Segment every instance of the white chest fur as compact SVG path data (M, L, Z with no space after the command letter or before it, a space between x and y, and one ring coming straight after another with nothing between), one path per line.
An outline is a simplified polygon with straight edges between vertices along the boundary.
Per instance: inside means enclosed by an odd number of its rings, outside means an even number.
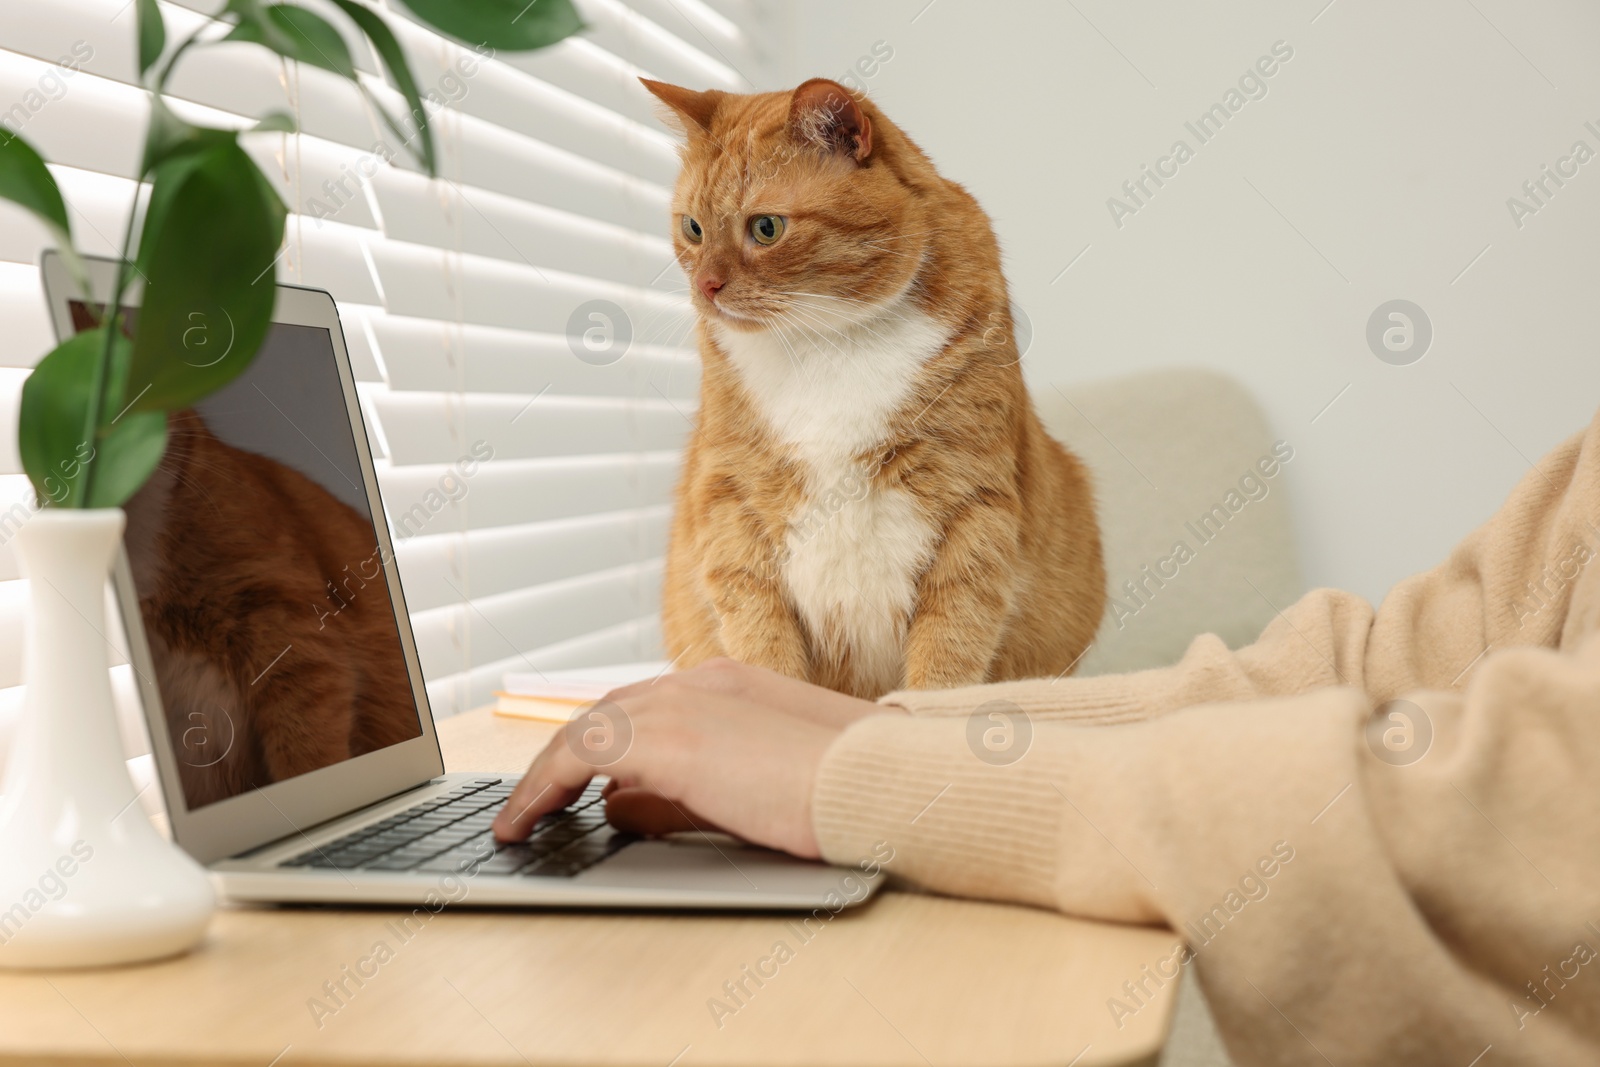
M898 685L904 673L904 635L914 605L917 579L931 558L938 535L910 494L898 489L871 489L871 470L861 467L859 456L885 439L889 418L905 404L924 365L947 345L950 331L925 315L899 304L863 322L821 326L810 323L752 334L716 327L716 339L736 367L749 394L774 435L806 469L806 500L790 521L782 576L790 597L823 654L839 659L847 655L857 678L879 689Z

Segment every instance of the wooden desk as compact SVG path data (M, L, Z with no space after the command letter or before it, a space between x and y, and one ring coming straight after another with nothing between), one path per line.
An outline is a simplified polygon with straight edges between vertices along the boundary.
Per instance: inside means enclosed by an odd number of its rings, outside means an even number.
M1172 933L1075 921L1024 908L890 891L861 909L844 912L802 944L783 916L442 911L404 940L390 924L402 911L230 907L219 913L201 950L152 965L83 972L0 974L0 1064L60 1064L129 1067L295 1067L299 1065L468 1065L694 1067L698 1065L885 1065L923 1067L963 1064L1153 1064L1169 1024L1176 982L1117 1030L1106 1001L1174 945ZM550 729L476 712L442 722L439 733L449 769L520 772ZM783 940L794 954L732 1014L712 1015L711 998L733 1007L723 988ZM323 990L382 942L391 954L335 1012L314 1013L310 1003L331 1004Z

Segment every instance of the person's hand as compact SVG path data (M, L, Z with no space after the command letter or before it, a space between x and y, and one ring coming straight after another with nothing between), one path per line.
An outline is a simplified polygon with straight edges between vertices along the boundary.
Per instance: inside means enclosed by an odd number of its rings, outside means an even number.
M822 725L842 730L860 718L873 714L899 711L903 709L882 706L792 678L769 669L719 657L657 680L641 682L612 691L604 700L617 701L647 694L664 680L742 699L767 710L778 711Z
M766 671L726 661L714 661L691 670L617 690L568 725L541 752L494 822L495 836L504 841L524 840L538 817L571 803L596 774L611 775L606 811L613 824L637 833L661 833L691 828L720 829L751 842L810 858L820 857L811 822L811 789L825 751L836 735L853 720L885 709Z

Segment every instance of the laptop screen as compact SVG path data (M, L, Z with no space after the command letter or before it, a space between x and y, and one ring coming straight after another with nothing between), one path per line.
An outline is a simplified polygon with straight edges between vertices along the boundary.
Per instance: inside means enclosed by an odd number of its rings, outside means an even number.
M150 480L127 504L126 549L185 799L191 810L422 735L395 615L330 334L326 328L274 323L254 362L238 378L191 409L170 415L167 454ZM87 305L75 300L69 305L75 330L93 325Z

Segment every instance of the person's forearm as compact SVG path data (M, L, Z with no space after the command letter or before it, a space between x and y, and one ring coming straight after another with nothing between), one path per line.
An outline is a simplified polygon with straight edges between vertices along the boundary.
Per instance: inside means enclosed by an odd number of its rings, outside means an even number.
M1590 770L1600 746L1600 642L1598 636L1581 657L1528 648L1490 655L1465 694L1409 693L1407 725L1414 748L1393 749L1369 729L1367 698L1350 689L1194 707L1147 722L1097 728L1039 722L1028 742L998 759L979 755L964 719L879 716L860 721L833 741L818 772L812 803L816 836L825 859L842 863L891 854L890 875L934 891L1048 907L1081 917L1170 924L1189 946L1230 1047L1264 1062L1293 1062L1307 1039L1336 1063L1467 1063L1491 1043L1512 1062L1593 1063L1595 1034L1582 1032L1587 993L1542 1000L1525 995L1524 984L1561 967L1573 982L1572 940L1596 943L1584 923L1600 912L1600 897L1579 887L1600 884L1594 826L1600 825L1600 788ZM1108 989L1114 1018L1140 1010L1140 998ZM1151 960L1174 976L1174 960Z
M1197 636L1179 662L1171 666L1126 674L1019 681L935 691L902 690L885 695L879 702L921 716L964 716L991 706L1021 708L1031 719L1070 722L1082 725L1133 722L1201 703L1266 696L1290 695L1336 684L1364 688L1367 639L1372 620L1371 606L1353 594L1317 589L1284 611L1250 647L1232 652L1215 634Z
M1197 637L1180 662L1171 666L1121 675L1033 680L938 691L898 691L880 701L918 716L968 716L996 700L1020 708L1034 719L1100 724L1135 721L1207 702L1291 695L1337 684L1364 691L1374 705L1416 689L1459 689L1490 648L1553 647L1560 637L1578 572L1600 551L1600 422L1557 448L1518 484L1494 518L1462 541L1443 564L1399 583L1376 611L1353 593L1317 589L1281 612L1254 643L1234 653L1214 634Z

